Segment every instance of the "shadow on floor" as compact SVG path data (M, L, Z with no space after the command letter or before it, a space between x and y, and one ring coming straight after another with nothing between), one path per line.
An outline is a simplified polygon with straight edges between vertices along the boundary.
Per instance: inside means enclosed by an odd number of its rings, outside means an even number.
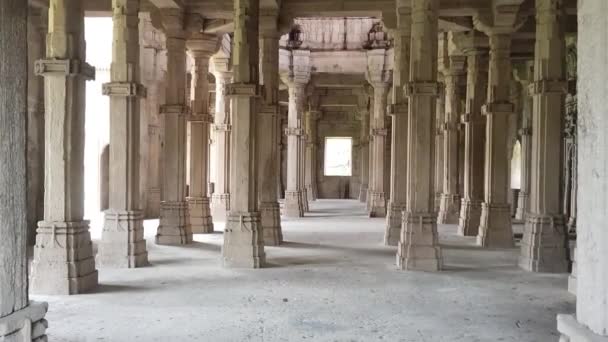
M92 293L93 294L105 293L128 292L136 292L144 290L148 288L141 286L119 285L115 284L105 284L101 283Z

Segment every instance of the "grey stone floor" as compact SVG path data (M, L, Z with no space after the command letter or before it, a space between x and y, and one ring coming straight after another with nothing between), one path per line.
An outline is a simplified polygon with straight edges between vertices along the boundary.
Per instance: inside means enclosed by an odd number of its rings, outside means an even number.
M312 203L312 212L305 219L284 219L284 233L287 243L281 247L266 248L269 267L261 270L229 270L220 267L219 259L222 234L196 236L196 243L186 247L162 247L154 245L155 221L146 222L151 267L131 270L100 269L100 288L94 293L69 297L32 296L36 300L46 300L50 303L48 335L50 341L365 341L450 342L496 341L541 342L558 340L555 324L555 314L574 312L574 297L566 292L567 275L530 274L516 268L517 250L484 250L474 246L474 239L455 236L456 226L440 226L446 270L437 274L399 271L394 268L395 248L382 246L384 220L366 218L363 206L357 202L328 200Z

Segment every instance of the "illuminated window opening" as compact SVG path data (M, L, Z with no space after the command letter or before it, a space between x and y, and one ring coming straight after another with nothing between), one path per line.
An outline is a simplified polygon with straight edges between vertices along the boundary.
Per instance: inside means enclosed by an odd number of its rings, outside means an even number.
M342 177L352 176L352 138L346 137L327 137L325 140L324 169L324 175L327 176L344 176Z

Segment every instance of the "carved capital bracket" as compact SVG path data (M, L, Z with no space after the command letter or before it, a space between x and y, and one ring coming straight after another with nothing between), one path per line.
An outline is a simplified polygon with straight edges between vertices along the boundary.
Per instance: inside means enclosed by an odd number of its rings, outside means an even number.
M133 82L110 82L102 85L102 94L106 96L117 97L136 97L145 98L147 95L147 91L145 87L141 84Z
M56 76L77 77L81 77L87 80L95 80L95 68L87 63L77 59L43 59L35 62L35 74L39 76L51 75Z

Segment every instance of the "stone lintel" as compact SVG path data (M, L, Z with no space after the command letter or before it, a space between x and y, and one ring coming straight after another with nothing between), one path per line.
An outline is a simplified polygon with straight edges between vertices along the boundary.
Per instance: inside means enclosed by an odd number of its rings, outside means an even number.
M439 91L440 85L436 82L430 82L419 81L415 82L407 82L404 87L405 95L408 96L426 96L435 97L439 95Z
M587 327L579 323L576 319L574 315L557 314L557 327L558 331L562 334L562 339L559 341L570 342L608 342L608 336L601 336L596 334Z
M496 103L488 103L482 106L482 113L485 115L501 115L499 114L507 115L514 114L514 106L513 104L508 102L504 103L498 103L494 102Z
M186 116L190 114L190 111L188 107L184 105L179 104L177 105L165 105L161 106L159 113L159 114L164 115L169 115Z
M95 80L95 68L84 61L77 59L42 59L35 62L35 74L41 76L59 76L82 77L86 80Z
M261 93L260 86L255 84L241 83L233 83L226 86L226 97L230 98L233 97L259 97Z
M147 91L145 87L141 84L133 82L110 82L102 85L102 94L106 96L125 97L138 97L143 98L147 97Z
M214 117L211 115L203 113L190 113L192 114L188 115L187 119L189 122L198 123L206 123L213 124L214 122Z
M529 84L528 89L529 94L533 95L552 94L566 94L568 91L568 82L560 80L556 81L548 80L539 80L541 81L536 81Z
M0 340L4 341L5 337L9 341L21 341L28 342L40 339L40 341L46 341L45 331L48 326L48 324L44 318L48 310L48 304L45 302L38 302L30 301L28 306L22 309L0 318Z

